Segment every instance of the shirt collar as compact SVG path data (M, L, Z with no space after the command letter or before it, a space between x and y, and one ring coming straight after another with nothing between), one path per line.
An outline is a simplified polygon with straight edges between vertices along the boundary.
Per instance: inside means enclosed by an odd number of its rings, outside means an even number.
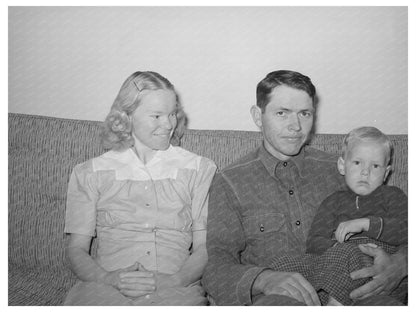
M130 164L134 163L137 165L149 167L161 160L165 159L169 159L175 152L175 148L171 145L169 145L168 149L164 150L157 150L153 157L149 160L145 166L142 160L141 160L136 153L133 146L129 148L125 151L122 152L126 154L127 158L124 160L126 164Z
M265 149L264 144L259 147L258 156L261 161L271 176L275 176L276 169L279 165L279 167L285 163L289 164L293 163L298 169L301 176L305 168L305 150L303 146L298 155L292 157L285 161L280 160L275 157L271 154Z

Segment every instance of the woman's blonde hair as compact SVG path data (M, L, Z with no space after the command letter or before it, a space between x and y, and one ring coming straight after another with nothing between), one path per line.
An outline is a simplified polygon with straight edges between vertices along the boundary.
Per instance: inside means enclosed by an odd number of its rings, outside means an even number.
M134 140L132 136L132 115L139 105L144 91L149 90L153 91L158 90L170 90L174 92L176 96L177 108L177 126L172 135L171 140L171 144L175 145L179 145L180 141L185 129L186 117L181 105L177 94L172 84L166 78L155 72L148 71L144 72L137 71L129 76L123 83L117 96L115 99L110 111L103 124L103 128L101 134L101 138L102 144L105 149L120 150L124 150L134 145Z

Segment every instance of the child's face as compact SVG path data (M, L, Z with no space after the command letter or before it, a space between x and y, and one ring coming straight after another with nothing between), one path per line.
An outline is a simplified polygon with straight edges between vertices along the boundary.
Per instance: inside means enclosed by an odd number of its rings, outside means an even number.
M345 176L346 182L350 189L358 195L367 195L374 191L379 186L383 184L390 171L390 166L388 166L388 160L386 150L379 142L366 141L366 142L358 140L351 143L346 154L346 160L340 157L338 161L338 168L340 173Z

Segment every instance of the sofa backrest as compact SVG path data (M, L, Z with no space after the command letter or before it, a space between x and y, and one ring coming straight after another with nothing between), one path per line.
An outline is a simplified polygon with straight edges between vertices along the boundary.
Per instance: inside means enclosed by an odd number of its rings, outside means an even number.
M64 246L65 242L64 225L66 195L69 176L75 165L104 152L100 145L99 136L101 122L75 120L9 113L9 168L8 172L9 192L9 262L30 267L45 266L51 267L64 265ZM213 160L220 169L241 157L261 144L262 138L260 132L219 130L187 130L181 143L184 148ZM407 193L407 135L391 135L394 147L393 167L394 171L388 183L400 187ZM318 134L310 141L312 146L330 153L340 154L343 135L335 134Z

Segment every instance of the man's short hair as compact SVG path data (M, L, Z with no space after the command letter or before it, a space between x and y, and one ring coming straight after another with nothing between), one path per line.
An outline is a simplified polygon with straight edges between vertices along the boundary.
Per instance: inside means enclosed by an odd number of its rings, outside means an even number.
M297 72L288 70L280 70L269 73L262 81L258 82L256 94L257 102L257 106L261 108L262 112L264 112L267 105L270 101L270 95L275 88L281 85L285 85L292 88L304 91L312 98L315 106L315 100L314 100L316 92L315 86L311 82L310 78Z

